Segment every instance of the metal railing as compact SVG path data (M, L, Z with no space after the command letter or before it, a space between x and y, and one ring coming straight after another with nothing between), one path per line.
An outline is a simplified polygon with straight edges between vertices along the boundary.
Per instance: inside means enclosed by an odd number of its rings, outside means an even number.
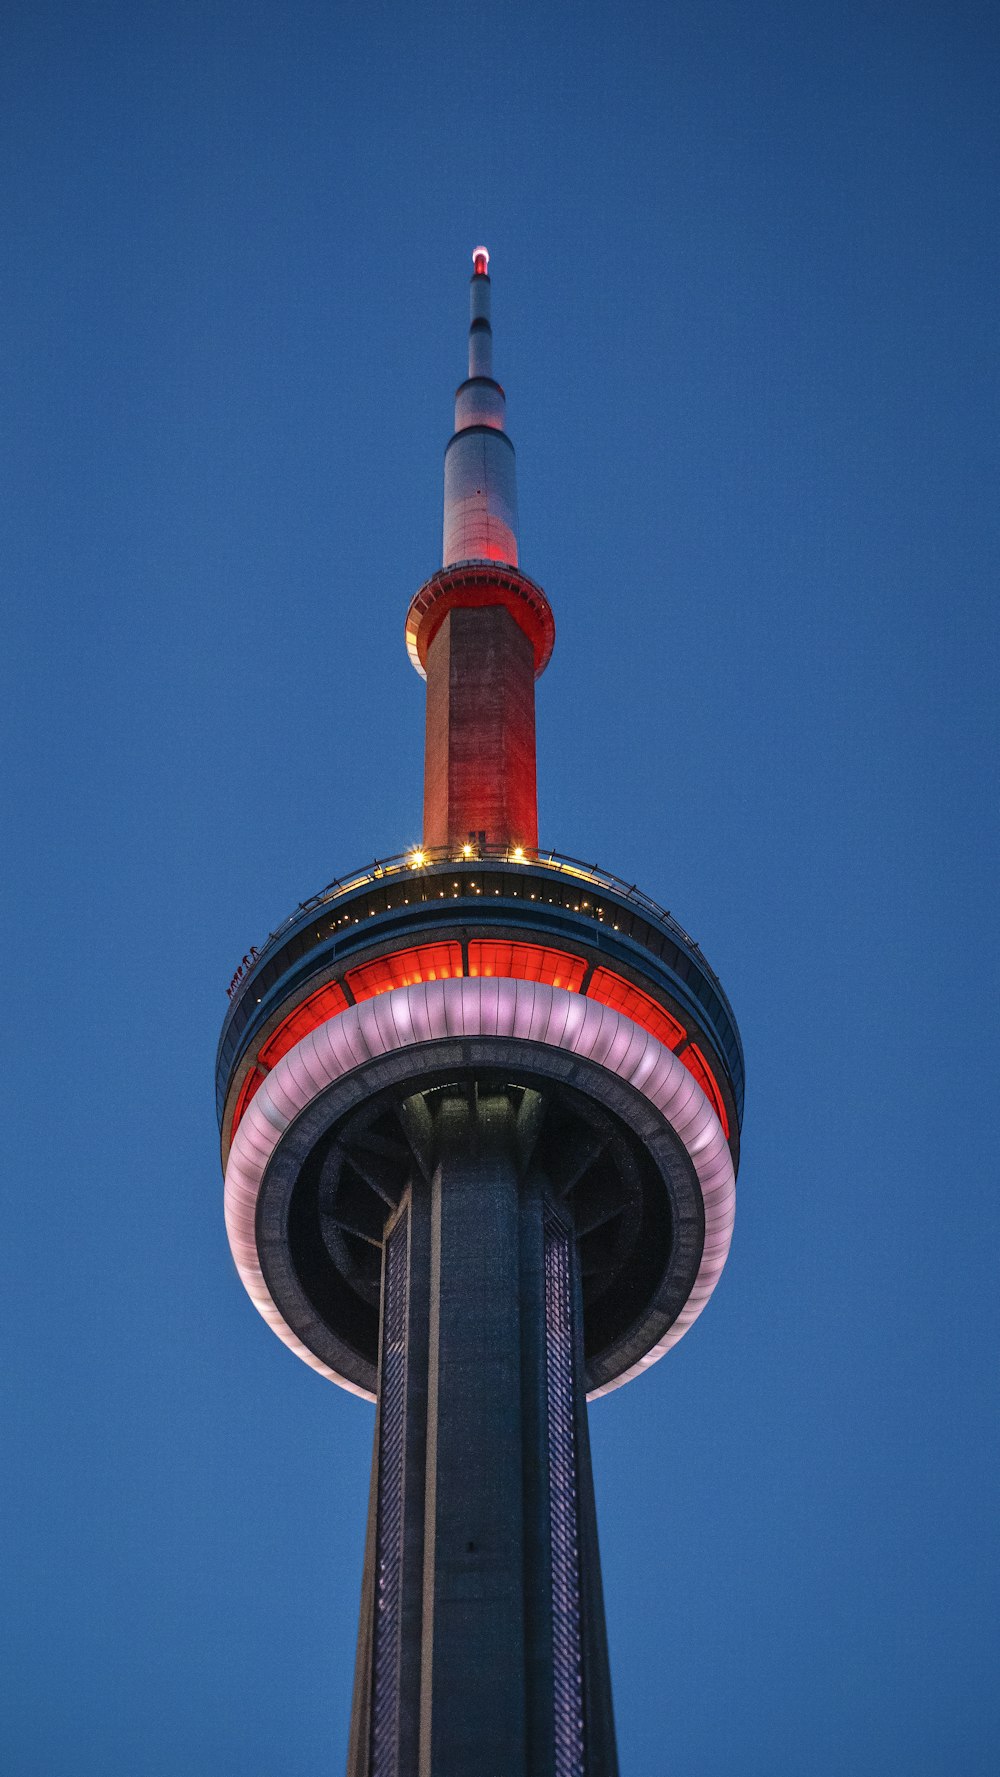
M369 886L403 873L412 875L440 864L509 864L543 869L557 875L568 876L592 886L607 889L629 905L649 914L695 954L727 1006L727 996L697 943L673 916L639 889L596 865L550 850L532 851L522 847L493 847L469 844L460 847L418 848L383 859L374 859L371 864L334 879L309 899L299 903L295 912L271 932L261 948L252 947L239 966L227 991L234 1006L252 975L304 916Z

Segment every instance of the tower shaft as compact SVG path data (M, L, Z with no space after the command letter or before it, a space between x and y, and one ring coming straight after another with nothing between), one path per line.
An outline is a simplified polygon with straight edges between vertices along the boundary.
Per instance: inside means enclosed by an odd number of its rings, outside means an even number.
M582 1313L572 1230L554 1202L551 1182L529 1156L538 1095L528 1090L516 1109L507 1091L480 1090L471 1082L448 1092L436 1110L429 1177L416 1170L387 1234L384 1249L379 1397L348 1777L418 1777L497 1771L508 1777L614 1777L616 1766L582 1369ZM410 1117L427 1113L411 1100Z
M532 643L502 604L473 608L455 608L448 613L428 649L424 799L424 843L427 848L472 846L536 848L538 843L534 683L535 669Z

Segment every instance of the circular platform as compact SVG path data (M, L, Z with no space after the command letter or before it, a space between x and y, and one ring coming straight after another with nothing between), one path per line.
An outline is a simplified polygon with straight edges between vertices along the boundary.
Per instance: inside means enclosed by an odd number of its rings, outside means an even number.
M411 602L406 618L405 637L411 662L420 676L426 678L427 652L450 609L502 605L533 644L536 680L546 668L554 647L556 625L544 590L513 567L486 561L468 561L441 570L421 587Z
M618 1386L662 1356L699 1315L726 1261L733 1219L736 1180L730 1148L711 1102L682 1061L647 1031L613 1008L540 981L493 978L425 982L380 993L313 1028L283 1056L256 1091L235 1133L226 1169L226 1224L240 1276L265 1320L311 1366L356 1393L374 1395L382 1232L414 1169L434 1167L434 1111L445 1096L486 1089L508 1093L530 1148L523 1161L541 1168L548 1190L573 1221L583 1288L587 1389L593 1396Z
M421 852L370 865L339 880L305 903L237 973L219 1045L216 1073L223 1164L238 1122L269 1069L311 1027L388 987L444 978L509 975L567 988L620 1010L683 1057L713 1100L737 1166L743 1095L742 1047L731 1006L699 948L670 915L635 889L595 869L554 854L454 857Z

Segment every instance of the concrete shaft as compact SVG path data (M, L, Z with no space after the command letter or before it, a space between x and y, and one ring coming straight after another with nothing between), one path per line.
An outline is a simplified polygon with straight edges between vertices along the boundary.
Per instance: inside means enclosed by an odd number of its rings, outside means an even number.
M579 1332L582 1323L573 1239L526 1154L532 1093L516 1114L506 1096L487 1097L469 1090L440 1105L435 1122L436 1161L430 1177L415 1176L385 1240L379 1394L348 1777L486 1777L614 1777L617 1771Z
M424 798L424 844L428 847L459 847L467 842L489 846L537 848L537 812L533 645L506 609L498 605L450 610L428 648Z

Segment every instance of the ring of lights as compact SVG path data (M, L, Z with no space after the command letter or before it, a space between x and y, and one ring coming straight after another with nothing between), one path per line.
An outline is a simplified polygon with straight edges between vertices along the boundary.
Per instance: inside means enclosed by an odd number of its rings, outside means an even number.
M590 1399L610 1391L651 1365L682 1337L703 1309L718 1280L728 1255L735 1208L735 1176L728 1144L709 1100L676 1056L620 1012L547 984L504 978L446 980L395 989L352 1007L309 1033L279 1061L253 1099L234 1139L225 1173L225 1215L230 1246L241 1279L259 1313L285 1343L311 1367L356 1394L373 1399L371 1392L318 1357L287 1322L266 1283L258 1249L258 1209L268 1169L287 1133L321 1096L367 1064L405 1052L418 1065L420 1049L450 1041L455 1049L470 1039L499 1039L505 1052L510 1040L575 1057L632 1088L662 1116L691 1165L703 1207L704 1233L698 1266L685 1299L671 1312L669 1324L649 1327L649 1343L626 1367L590 1392Z

